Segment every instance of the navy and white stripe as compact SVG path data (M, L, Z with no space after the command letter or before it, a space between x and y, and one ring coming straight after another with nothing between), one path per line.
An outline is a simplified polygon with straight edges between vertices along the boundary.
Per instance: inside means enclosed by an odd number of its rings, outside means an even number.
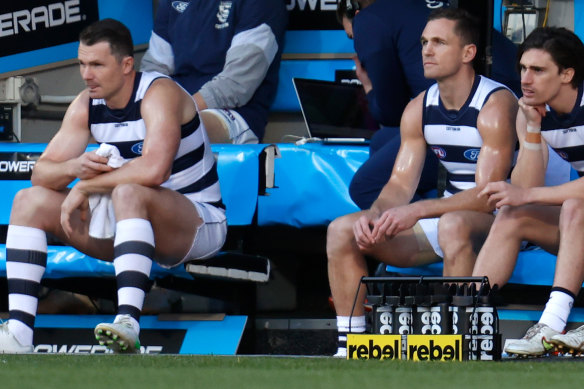
M9 312L10 319L9 324L10 330L17 338L22 345L28 345L32 344L33 331L38 303L38 295L40 288L40 283L45 271L47 260L47 242L45 232L36 228L13 225L9 225L6 240L6 266Z
M584 85L581 85L578 90L578 95L576 103L573 109L569 114L563 115L559 115L548 106L546 116L542 119L541 132L544 139L558 154L562 158L570 163L580 176L584 176Z
M477 128L477 119L481 110L493 92L506 88L505 86L482 76L476 76L469 97L460 110L456 111L448 111L441 102L437 83L432 85L427 91L424 97L423 124L424 136L429 147L436 155L447 171L447 195L471 188L476 186L475 177L477 162L483 140Z
M162 186L182 193L193 202L203 202L222 207L220 189L215 160L208 139L197 115L193 120L181 127L181 141L173 163L171 175ZM108 108L104 99L90 99L89 116L89 125L93 136L98 143L106 142L116 146L120 151L121 156L127 159L132 159L141 155L143 143L146 133L146 127L140 111L141 102L147 90L155 79L167 76L154 72L136 73L133 93L129 103L124 109L115 110Z
M150 287L150 275L154 250L154 235L150 221L143 219L124 219L116 223L116 234L114 242L114 263L118 293L118 315L130 315L135 321L135 327L137 327L145 296Z

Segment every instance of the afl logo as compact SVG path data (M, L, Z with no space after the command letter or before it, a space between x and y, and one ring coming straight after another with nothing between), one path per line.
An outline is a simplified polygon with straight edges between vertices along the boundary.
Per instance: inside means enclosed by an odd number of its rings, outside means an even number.
M480 150L481 149L469 149L464 152L464 157L469 160L472 161L477 161L479 156Z
M568 155L565 151L559 151L557 152L560 157L565 160L568 161L569 156Z
M442 148L438 146L432 146L431 148L432 150L438 158L439 159L444 159L446 156L446 151Z
M131 148L131 150L134 154L141 155L142 153L143 142L141 142L134 144Z

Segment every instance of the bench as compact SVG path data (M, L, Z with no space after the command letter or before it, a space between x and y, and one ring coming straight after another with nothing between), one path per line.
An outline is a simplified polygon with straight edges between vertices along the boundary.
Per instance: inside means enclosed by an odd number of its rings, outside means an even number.
M248 145L244 147L229 145L213 145L213 150L217 157L223 200L227 208L226 212L229 226L247 226L253 224L256 216L259 193L265 191L266 180L265 173L266 155L272 155L273 145ZM189 264L171 269L165 269L154 263L151 274L153 280L161 279L170 276L193 280L193 276L220 278L256 282L267 282L269 278L269 260L264 257L238 252L223 251L218 254L215 261L204 261ZM46 144L32 144L0 143L0 225L4 230L3 242L8 223L13 199L17 191L30 186L30 175L35 162L45 148ZM115 274L112 263L90 257L68 246L49 245L48 250L47 268L44 278L51 279L108 277L113 278ZM0 276L5 276L6 269L5 252L5 244L0 244ZM246 262L244 271L234 264L238 263ZM91 145L88 150L96 149L97 145Z
M285 227L303 231L315 227L323 230L334 218L359 210L349 198L348 185L355 171L368 157L368 147L364 145L327 145L320 143L308 143L301 146L290 144L266 145L212 145L218 159L218 171L230 229L266 227ZM18 190L29 185L30 163L44 150L45 144L25 144L1 143L0 148L0 226L7 226L12 199ZM49 258L45 278L60 280L68 278L97 277L113 277L114 273L112 264L88 257L69 247L52 245L49 250ZM510 282L525 285L552 285L556 257L539 249L522 251ZM152 271L152 280L161 280L172 276L174 284L191 285L194 277L202 290L208 285L213 285L213 278L221 277L256 282L267 282L268 278L258 279L253 275L243 275L230 272L228 266L217 269L196 269L196 264L186 268L164 269L154 264ZM442 263L407 269L389 267L387 271L409 275L442 275ZM251 260L259 258L253 252L237 251L223 251L218 258L224 263L239 260ZM5 276L4 245L0 245L0 276ZM295 245L302 246L306 242L298 241ZM260 257L260 263L266 263L267 259ZM210 278L209 282L200 279Z

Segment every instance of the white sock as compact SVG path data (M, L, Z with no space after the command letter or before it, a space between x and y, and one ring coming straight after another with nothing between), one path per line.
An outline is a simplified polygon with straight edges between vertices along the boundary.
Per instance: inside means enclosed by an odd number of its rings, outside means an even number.
M556 331L561 332L564 330L574 301L573 297L566 293L558 290L553 290L550 295L550 299L548 301L540 319L539 323L545 324Z
M338 344L338 348L335 357L346 357L347 351L346 344L347 346L347 333L362 333L366 331L366 326L365 315L362 316L337 316Z

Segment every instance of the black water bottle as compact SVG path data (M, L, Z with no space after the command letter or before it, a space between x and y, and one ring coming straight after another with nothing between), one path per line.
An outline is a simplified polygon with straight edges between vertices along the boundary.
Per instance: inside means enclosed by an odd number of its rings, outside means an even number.
M412 318L413 300L410 290L409 292L408 284L401 284L399 288L400 302L398 306L396 307L394 312L393 329L394 334L405 335L412 334Z
M431 291L430 300L430 318L431 334L439 335L452 334L452 320L450 310L450 300L449 289L447 285L441 283L437 283L430 286Z

